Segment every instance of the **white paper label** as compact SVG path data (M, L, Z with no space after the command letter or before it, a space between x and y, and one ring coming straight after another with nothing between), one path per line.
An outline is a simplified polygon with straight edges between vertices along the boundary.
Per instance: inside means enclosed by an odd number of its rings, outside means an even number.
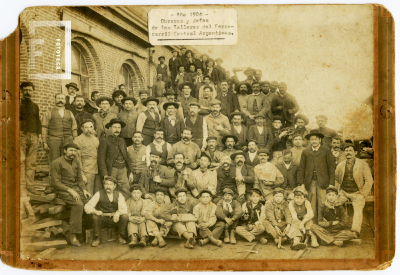
M149 11L148 18L149 40L152 45L235 45L238 39L237 30L237 10L230 8L225 9L153 9Z

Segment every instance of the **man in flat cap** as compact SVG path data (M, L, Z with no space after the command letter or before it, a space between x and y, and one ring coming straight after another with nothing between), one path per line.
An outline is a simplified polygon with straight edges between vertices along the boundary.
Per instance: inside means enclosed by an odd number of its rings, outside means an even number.
M179 95L179 96L183 96L183 93L182 88L180 85L187 82L192 83L192 79L190 75L189 74L185 72L185 66L183 65L179 65L178 68L178 73L175 80L176 90ZM190 87L191 89L191 86Z
M223 136L232 134L231 133L231 127L228 118L220 112L221 110L221 101L220 101L216 99L211 101L211 109L212 111L206 118L208 129L208 135L211 136L217 137L218 146L218 150L221 151L223 150L224 146L221 141Z
M201 155L201 151L198 145L192 141L192 129L188 128L183 128L181 136L181 140L173 145L171 149L168 154L168 159L173 159L176 153L182 153L185 157L185 165L188 165L191 169L195 169L198 167L199 161Z
M207 144L206 145L206 140L208 136L208 132L206 119L202 116L199 115L200 108L200 104L197 102L192 102L188 105L190 106L189 114L190 115L185 118L185 127L192 129L192 134L193 142L197 144L203 153Z
M116 119L118 118L117 114L114 113L110 111L110 106L114 104L114 102L111 98L107 97L101 97L96 100L97 107L98 105L100 109L101 110L97 113L93 114L93 118L95 122L95 128L97 133L97 137L99 140L106 137L110 135L110 130L105 127L112 119Z
M183 91L182 92L182 96L178 96L177 102L178 102L182 105L184 117L188 117L190 112L190 104L193 103L197 103L197 99L191 96L192 84L193 83L188 82L184 82L179 85L179 90Z
M170 89L168 89L163 95L164 98L165 96L166 101L161 102L158 106L158 109L161 116L161 120L165 119L166 113L163 107L167 102L176 102L179 106L176 111L176 117L177 117L182 120L184 120L183 110L182 105L179 101L178 103L177 100L178 95L174 90Z
M337 201L340 206L349 200L350 200L353 206L354 210L353 225L352 223L351 231L356 233L358 238L360 234L363 216L363 211L365 204L365 199L369 194L373 184L373 180L370 167L366 162L356 157L356 152L354 144L350 143L346 143L343 147L346 158L346 161L340 162L336 168L335 175L335 184L338 188L338 196Z
M163 75L160 73L158 73L157 76L157 78L153 85L152 90L152 95L156 98L160 100L161 100L163 95L166 91L166 83L167 82L163 81Z
M75 98L79 89L76 83L72 82L65 85L65 86L67 89L68 94L66 97L65 108L68 110L72 111L74 107L73 103L74 103Z
M163 104L163 109L165 110L166 116L161 120L161 124L160 127L165 130L164 131L164 140L170 144L173 145L181 140L181 134L185 126L184 121L179 118L176 115L178 107L179 109L179 104L175 102L165 102L167 103Z
M234 148L244 151L247 149L247 144L248 128L244 125L242 124L244 120L245 116L243 113L239 112L231 112L233 113L229 114L229 118L231 122L231 129L232 135L236 136L238 140Z
M147 110L139 114L136 127L136 131L142 132L143 140L143 144L147 146L149 144L154 140L154 135L155 131L160 125L161 120L159 115L157 105L159 104L159 100L153 97L149 97L142 104L147 107Z
M169 70L171 75L172 85L175 90L176 83L175 81L177 77L178 71L178 67L183 64L182 63L181 60L178 56L178 52L177 50L173 50L172 53L173 56L169 59Z
M120 137L124 139L127 147L131 146L133 143L132 139L133 135L133 134L136 130L136 124L138 117L139 114L135 108L134 108L137 103L137 100L133 97L126 97L121 100L121 101L123 108L117 115L119 119L123 121L126 125L126 126L121 129L121 132Z
M273 146L275 141L273 134L270 127L266 125L265 124L265 116L262 114L257 114L254 116L255 122L257 124L249 126L247 138L249 140L256 140L258 144L258 148L264 148L270 152L271 152Z
M218 143L217 137L211 136L209 136L206 141L207 141L207 145L206 149L204 153L210 157L211 159L211 164L210 169L214 170L220 166L221 156L222 158L222 152L218 150L217 151Z
M222 156L226 156L225 155L230 157L232 154L243 151L235 149L235 146L238 141L238 138L234 135L227 135L223 137L221 141L225 146L226 150L222 151Z
M318 127L316 130L322 134L323 134L324 137L322 141L322 146L327 147L325 148L331 149L331 145L332 137L337 136L338 136L338 132L333 129L326 127L327 120L328 120L327 116L323 115L319 115L315 117L317 121Z
M205 189L210 190L213 196L215 196L217 191L217 174L216 170L210 170L211 158L207 154L203 153L200 158L200 162L199 169L193 170L187 180L187 185L191 193L195 198L199 198L201 191Z
M71 209L71 215L69 221L70 228L66 237L69 243L74 246L81 246L80 242L76 239L76 234L82 234L82 216L85 203L91 198L91 194L87 190L82 177L82 170L80 162L75 158L76 154L76 151L81 149L77 145L71 142L64 145L63 147L64 155L58 158L51 163L51 184L53 187L58 198L59 198L66 202Z
M160 63L157 67L157 76L161 74L161 80L166 84L170 82L169 77L169 73L167 64L165 64L165 56L159 56L158 59ZM155 96L154 94L153 96Z
M271 108L273 115L280 116L283 118L283 127L292 127L294 124L294 115L299 111L299 106L295 97L288 93L287 92L287 87L286 83L282 82L279 85L279 90L277 94L274 98L271 103Z
M335 165L334 158L331 152L328 148L322 146L321 143L324 135L315 130L311 130L310 133L305 137L308 139L311 146L305 148L305 149L302 153L299 167L298 180L299 185L303 185L307 190L309 195L309 199L314 213L313 223L317 223L319 216L323 214L321 209L325 201L326 188L330 185L335 185Z
M242 107L243 112L247 117L246 125L249 127L256 124L255 121L255 116L259 116L260 115L265 117L270 106L268 105L266 96L262 93L260 91L260 86L259 82L253 82L252 85L252 94L248 96L248 97L245 103ZM270 127L272 125L266 125Z
M111 133L109 136L100 140L98 152L98 165L101 178L103 179L107 176L113 176L117 181L117 186L116 191L120 192L126 199L130 197L129 186L129 182L133 182L133 163L127 151L125 140L119 136L122 128L126 126L124 122L118 119L113 119L106 125L106 129L110 129ZM129 180L127 179L129 174Z
M240 110L239 103L237 97L237 96L233 91L229 91L229 85L227 81L223 79L220 84L221 88L221 92L217 94L216 98L217 100L221 101L221 111L220 111L223 115L227 116L232 112L238 111Z
M260 161L258 157L258 142L255 140L252 139L248 141L247 146L248 151L245 154L245 164L246 164L254 168L254 167L260 163Z
M126 94L124 91L120 90L117 90L112 93L112 98L114 102L110 109L111 112L117 114L122 110L123 110L122 99L128 96Z
M308 117L302 114L297 114L294 119L295 129L295 134L299 134L302 136L303 140L302 146L305 147L308 145L308 141L305 137L309 132L309 130L305 127L309 124L309 120Z
M91 245L95 247L99 245L101 240L101 227L112 228L118 227L118 242L121 244L126 244L124 237L126 234L127 225L129 220L128 218L127 209L124 196L115 190L117 181L112 177L106 177L104 180L104 189L95 193L88 203L85 204L84 209L86 213L92 216L94 232L94 236L95 238Z
M280 116L274 116L272 122L272 128L271 128L274 139L273 145L271 150L273 155L274 152L281 152L285 149L287 149L290 144L289 140L288 142L289 136L289 128L286 128L282 129L283 123L284 123L284 119Z

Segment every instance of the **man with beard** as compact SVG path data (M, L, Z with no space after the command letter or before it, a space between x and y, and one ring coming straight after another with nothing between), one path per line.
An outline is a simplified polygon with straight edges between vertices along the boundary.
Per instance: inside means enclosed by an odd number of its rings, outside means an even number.
M160 126L161 121L160 116L156 110L158 110L157 105L159 104L159 100L155 98L151 97L146 99L142 104L147 107L147 110L139 114L136 127L136 131L142 132L143 140L143 144L147 146L149 144L153 141L154 137L155 130Z
M153 95L156 98L160 100L162 100L161 99L163 95L166 91L166 82L163 81L163 75L160 73L157 74L157 79L153 85L152 89Z
M147 109L147 107L142 103L147 100L149 96L149 92L146 90L140 90L139 93L139 97L140 101L135 105L135 108L138 113L139 114L146 111Z
M157 76L160 75L161 75L161 81L164 82L164 85L170 82L168 74L169 74L168 70L168 66L165 63L165 57L163 56L161 56L157 58L159 59L160 64L158 64L156 72L157 72ZM153 94L153 96L157 96L155 95ZM163 92L159 93L162 94Z
M204 69L201 67L196 67L196 73L193 77L193 87L192 94L191 94L194 98L199 99L199 91L202 86L205 85L204 80L204 74L203 76Z
M65 105L65 109L72 111L74 106L73 105L75 98L76 94L79 90L79 89L76 83L71 82L71 83L66 84L65 86L67 89L68 94L66 97Z
M235 146L236 149L244 151L247 149L247 133L248 131L246 126L241 123L244 121L245 116L243 113L239 112L234 112L229 115L229 119L231 120L231 131L233 135L237 137L238 140Z
M220 101L216 99L211 101L211 109L212 111L206 118L208 129L208 135L211 136L217 137L217 142L218 150L221 151L223 150L224 146L221 140L223 136L232 134L231 133L231 129L229 121L227 117L220 112L221 110L221 101Z
M246 83L240 83L237 87L236 91L237 91L236 95L237 95L240 111L243 111L245 105L247 104L247 100L251 92L251 88L250 84Z
M97 191L102 189L102 186L100 176L98 175L97 154L98 149L99 145L99 141L95 135L94 126L94 122L88 119L83 121L81 126L82 130L82 134L75 138L74 142L80 149L76 158L80 160L82 167L82 176L83 180L86 184L87 189L91 195L95 194Z
M201 191L206 189L210 191L214 197L216 195L217 181L217 172L214 170L210 170L209 168L211 164L211 158L207 155L203 153L200 159L200 165L199 169L193 170L190 175L187 181L187 185L190 190L194 198L199 198Z
M99 108L96 104L96 100L100 97L100 95L98 91L93 91L91 94L90 99L85 98L85 102L86 104L84 106L85 111L93 115L95 113L99 112Z
M206 144L206 140L208 136L208 132L206 119L202 116L199 116L198 114L200 110L200 104L196 102L192 102L194 103L190 103L190 107L189 116L185 118L184 123L185 121L185 127L192 129L192 134L193 142L197 144L203 153L205 150Z
M273 189L277 187L281 187L284 181L283 175L276 166L268 162L269 154L266 149L259 149L258 154L261 163L254 167L255 180L254 183L255 188L257 188L261 190L265 201L268 202L272 201L273 195Z
M182 132L181 139L182 140L173 145L171 149L168 154L168 159L173 159L176 154L181 153L184 155L185 159L185 165L186 165L192 169L196 169L197 168L199 164L199 160L201 155L201 151L199 147L196 143L192 142L192 130L189 128L184 128Z
M335 168L337 167L339 163L347 159L344 153L341 149L342 139L338 136L334 136L336 137L332 137L331 147L331 151L334 157L335 163Z
M133 163L128 153L125 141L120 137L121 129L126 126L124 122L116 118L111 120L106 126L108 130L110 127L111 134L105 138L101 138L98 151L98 166L101 178L103 179L107 176L113 176L117 181L117 191L121 193L127 200L130 196L129 187L129 182L133 182ZM129 175L129 181L127 176L127 175Z
M316 130L320 133L323 134L324 137L322 141L322 146L327 147L325 148L331 149L331 145L332 137L338 136L338 133L333 129L326 127L326 125L328 118L324 115L319 115L317 116L316 116L318 127Z
M97 133L97 137L99 140L106 137L110 135L110 130L108 130L105 126L113 119L114 119L118 118L116 114L110 111L110 106L114 103L112 99L108 97L100 97L100 98L96 100L96 104L100 107L100 112L95 114L94 113L93 118L95 122L95 128Z
M245 164L250 166L254 168L254 167L260 163L260 161L258 157L258 142L255 140L249 140L247 144L248 151L245 154Z
M260 82L260 84L261 92L265 95L269 95L270 93L270 82L268 81L264 81Z
M174 88L175 90L176 82L175 82L177 75L179 66L182 65L181 59L178 56L178 52L177 50L173 50L172 53L173 56L169 59L169 71L171 72L172 88Z
M300 163L302 153L305 148L304 146L303 148L303 138L301 134L295 133L292 140L293 146L290 150L291 150L292 154L293 163L296 163L298 166Z
M301 135L303 139L302 146L305 147L308 145L308 142L306 138L305 137L309 132L306 127L308 125L309 121L309 120L306 116L302 114L297 114L294 119L295 127L295 133L299 134Z
M224 136L221 141L225 146L226 150L222 151L222 156L229 156L229 157L233 154L238 152L242 152L240 150L236 150L235 148L235 144L238 142L238 138L234 135L226 135L228 136Z
M185 82L179 85L179 89L183 92L183 95L178 97L177 101L181 103L183 110L184 117L188 117L189 116L190 108L190 104L193 103L197 103L197 99L191 96L192 85L193 84L189 82Z
M77 125L77 132L78 136L82 134L82 123L83 121L88 119L94 121L94 119L92 115L84 110L85 102L85 98L81 95L77 95L75 98L74 102L74 106L71 111L74 115Z
M210 76L206 75L203 77L204 81L204 85L202 85L199 89L199 91L198 96L199 100L204 99L206 98L204 94L204 89L207 87L211 87L211 93L210 97L206 97L208 98L215 99L216 95L217 97L217 92L216 87L211 81L211 80Z
M176 112L179 106L179 104L175 102L165 102L167 103L163 104L163 108L166 112L166 116L161 121L161 128L164 129L164 140L170 144L173 145L178 142L181 138L181 133L185 126L184 121L176 117Z
M141 143L143 140L141 132L135 132L133 133L133 137L132 138L133 144L127 148L128 155L132 162L132 171L133 177L132 184L138 184L141 176L142 171L145 167L150 165L150 154L147 160L147 147Z
M210 169L212 170L217 169L220 165L221 158L222 156L222 152L217 150L217 138L212 136L209 136L207 139L207 148L205 152L204 153L209 156L211 160L211 164Z
M126 126L122 128L120 136L121 137L125 140L126 144L127 148L128 147L133 144L132 140L133 134L136 130L136 122L138 117L138 113L135 109L134 107L137 102L137 100L133 97L126 97L122 99L121 103L122 103L124 108L117 114L118 118L124 122L125 122Z
M263 148L267 150L270 153L274 144L274 137L270 127L266 126L265 123L265 119L264 115L260 114L258 114L254 116L256 125L251 125L248 130L248 134L247 139L250 140L256 140L260 149Z
M162 102L158 105L159 112L162 120L165 118L166 113L164 109L163 108L164 104L168 102L175 102L180 106L177 108L176 115L179 119L184 120L183 109L180 102L177 102L177 95L172 89L168 89L166 93L162 94L164 95L162 96L166 98L166 101Z
M51 184L54 188L57 197L63 200L70 208L71 215L69 221L70 227L66 236L69 243L74 246L81 246L80 242L76 239L76 234L82 234L82 217L84 205L91 196L87 190L84 182L82 178L82 172L80 162L75 158L76 150L81 150L75 143L68 143L63 146L64 155L58 158L51 163Z
M274 116L280 116L283 118L283 122L284 127L292 127L294 124L294 115L298 112L299 108L297 101L291 94L287 93L287 85L282 81L279 85L279 90L277 94L274 98L271 103L271 109Z
M156 151L160 153L161 153L161 159L159 163L161 165L166 165L166 162L168 154L172 146L164 140L164 129L162 128L158 128L155 133L154 136L155 137L152 143L149 144L146 148L146 158L147 166L151 165L150 164L150 154L152 151ZM129 149L128 147L128 151L129 153Z
M127 97L126 93L124 91L120 90L117 90L112 93L112 98L114 101L114 105L111 106L110 111L113 113L117 114L122 110L123 110L122 102L121 102L123 98Z
M71 111L66 109L65 106L66 99L64 94L60 93L55 95L56 106L50 109L44 114L42 122L42 129L43 147L45 150L49 150L49 161L50 165L55 159L59 158L62 154L63 149L63 145L73 142L73 140L77 135L77 124L73 114Z
M35 173L37 153L38 145L42 145L42 127L39 114L39 106L31 100L35 88L33 82L23 82L20 86L21 93L20 114L20 180L21 186L26 187L27 191L38 196L40 193L33 186Z
M95 240L91 243L93 247L97 247L100 243L101 239L101 230L103 226L107 228L113 228L118 227L118 240L119 244L127 244L124 238L129 220L127 213L127 207L123 195L114 190L116 186L116 180L112 177L106 177L104 181L104 190L97 191L95 194L84 207L86 213L92 216Z
M252 87L253 94L249 95L245 103L242 108L244 113L247 117L246 125L249 127L252 125L256 124L255 121L255 117L257 116L261 116L265 117L266 114L269 107L267 101L266 96L262 93L260 91L260 86L258 82L253 82Z
M240 107L239 108L239 103L237 97L237 95L231 91L228 91L229 86L227 81L223 80L220 85L221 87L221 93L219 93L216 97L217 100L221 101L221 113L226 116L232 112L239 111Z
M283 151L283 162L277 163L276 167L277 167L283 176L284 180L282 185L281 186L281 187L284 191L285 198L289 199L293 199L292 190L298 186L297 182L298 166L293 160L292 153L289 149L287 149Z
M325 201L326 188L330 185L335 186L335 165L334 158L331 152L328 148L322 146L321 143L324 135L315 130L311 130L309 134L305 136L309 141L311 146L306 148L302 153L299 169L298 180L299 185L303 185L308 192L308 198L311 204L314 215L313 223L317 223L319 216L324 215L321 211L323 205Z
M178 73L175 80L175 84L178 89L177 90L178 93L182 98L183 94L181 84L189 82L190 84L192 81L192 80L191 76L187 73L185 71L185 66L183 65L179 65L178 68Z
M168 194L170 188L175 186L175 181L174 177L168 178L166 176L167 167L159 164L161 158L161 154L157 151L151 151L150 154L150 166L143 168L139 182L139 184L143 195L145 199L149 199L155 202L155 190L158 189L162 190ZM165 203L171 203L169 196L165 196Z

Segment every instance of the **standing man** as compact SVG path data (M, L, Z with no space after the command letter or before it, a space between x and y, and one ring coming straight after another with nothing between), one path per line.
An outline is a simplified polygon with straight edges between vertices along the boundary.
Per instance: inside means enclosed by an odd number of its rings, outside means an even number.
M140 99L139 103L135 105L135 109L137 110L138 114L139 114L147 110L147 108L144 104L143 106L143 102L147 100L149 96L149 92L146 90L140 90L139 93L139 99Z
M262 77L262 70L258 70L260 69L256 70L255 76L254 76L257 82L260 82Z
M355 146L351 143L346 143L344 146L344 152L347 160L339 163L336 169L335 176L335 182L338 187L339 195L337 199L338 205L341 205L350 200L354 209L354 216L351 231L356 233L358 238L360 234L363 216L363 209L365 205L365 199L370 192L373 184L373 179L371 174L371 170L367 163L364 161L355 157L356 153Z
M265 94L266 95L268 95L270 92L270 82L268 81L262 81L261 83L260 81L261 92Z
M226 116L231 113L237 111L240 109L238 99L236 94L231 91L228 90L229 86L227 81L223 80L220 85L221 87L221 93L217 94L216 99L220 101L221 101L221 113Z
M161 99L163 95L166 91L166 83L167 82L163 81L163 75L160 73L157 74L157 79L154 84L152 88L153 97L157 98L157 99L161 100Z
M165 117L165 111L163 108L164 104L168 102L175 102L180 106L177 108L176 115L177 117L182 120L184 119L183 110L183 109L180 102L177 102L177 93L175 93L172 89L168 89L166 93L163 94L163 95L166 99L166 101L162 102L158 105L159 112L161 116L161 120L163 120Z
M121 100L121 101L123 105L123 109L117 114L118 118L126 124L126 127L122 128L121 132L120 137L124 139L126 143L127 148L128 147L133 144L132 138L133 134L136 130L136 124L139 113L135 110L134 106L136 105L137 101L134 97L126 97Z
M243 112L247 117L246 125L249 127L256 124L255 121L255 116L261 116L265 117L267 113L269 107L268 105L266 96L262 93L260 91L260 84L257 82L253 82L252 84L252 88L253 94L249 95L244 105L242 106ZM266 125L269 126L271 125Z
M126 93L124 91L120 90L117 90L112 93L112 98L114 102L114 105L111 106L110 111L113 113L118 114L122 109L123 111L122 100L123 98L127 97Z
M236 93L238 100L240 111L242 111L243 113L244 108L247 104L247 100L249 96L249 91L251 91L251 87L250 84L243 82L239 84L236 89Z
M199 112L200 114L204 116L210 114L211 112L211 106L212 96L211 98L212 90L213 88L209 86L205 86L205 85L200 88L203 88L203 98L201 98L199 99L199 103L201 107L201 109Z
M197 144L203 153L205 151L206 145L206 141L208 136L208 132L206 119L202 116L198 115L198 114L200 110L200 104L196 102L192 102L189 106L190 106L189 116L185 118L184 123L185 121L185 127L189 128L192 130L192 134L193 142Z
M294 124L294 115L299 111L299 106L296 99L291 94L287 93L287 85L282 81L279 85L279 90L277 94L272 101L271 105L271 109L274 116L278 116L282 117L283 121L283 127L292 127Z
M65 106L66 99L64 94L60 93L55 95L56 106L45 113L43 117L42 126L43 146L45 150L49 150L49 160L50 164L56 159L62 155L63 145L73 142L73 140L77 135L77 124L73 114L71 111L66 109Z
M260 163L260 161L258 157L258 142L255 140L249 140L247 146L248 150L246 154L245 152L245 164L250 166L254 168L254 167Z
M292 141L293 145L291 149L290 149L292 153L293 158L292 158L294 163L295 163L298 165L300 165L301 156L303 151L306 148L304 147L303 146L303 138L301 134L295 133L293 136Z
M295 127L295 133L299 134L302 136L303 140L302 146L305 147L308 145L308 142L306 138L305 137L309 132L306 127L308 125L309 121L308 117L302 114L297 114L294 119Z
M75 118L77 125L77 132L78 136L82 134L82 123L83 121L88 119L94 121L94 120L93 116L84 109L85 103L85 98L81 95L77 95L75 98L74 103L74 107L72 107L72 112Z
M95 113L99 112L99 108L96 104L96 100L100 97L100 95L98 91L93 91L91 94L90 99L85 98L85 102L86 104L84 106L85 111L93 115Z
M160 153L161 153L161 159L159 164L162 165L166 165L166 162L168 154L171 148L171 144L167 143L164 139L164 129L162 128L158 128L155 133L154 135L155 137L152 143L148 144L146 148L146 158L147 166L151 165L150 164L150 154L152 151L156 151ZM129 149L128 147L128 151L129 153Z
M203 77L204 81L204 85L200 86L198 96L199 100L206 98L204 94L204 89L207 87L211 87L210 91L211 91L210 97L214 100L217 95L217 91L216 87L212 82L211 84L211 80L210 76L206 75Z
M266 126L265 123L265 119L263 115L262 114L258 114L254 116L256 124L249 127L247 139L249 140L253 140L257 141L258 145L258 148L264 148L270 153L271 153L273 145L274 145L274 137L270 127Z
M190 84L192 81L192 80L191 76L187 73L185 71L185 66L183 65L179 65L178 68L178 73L175 80L174 79L176 87L178 88L177 91L179 94L179 96L183 96L183 92L182 89L181 84L189 82Z
M184 117L188 117L189 116L190 108L190 104L196 102L197 104L197 99L191 96L192 84L193 83L188 82L184 82L179 85L179 91L180 89L183 93L183 95L178 97L177 101L181 103L183 110Z
M319 115L317 116L316 117L318 126L320 126L316 129L319 133L323 134L324 137L322 141L322 146L323 146L329 149L331 148L332 137L337 136L338 136L338 133L333 129L326 127L327 120L328 120L327 116L323 115Z
M266 124L271 126L273 118L273 114L271 109L271 105L274 98L277 94L277 92L272 91L271 87L270 89L270 83L267 81L265 81L260 84L261 85L261 89L262 91L265 95L267 107L266 120Z
M335 163L335 168L337 167L339 163L347 159L344 153L341 149L342 139L338 136L334 136L336 137L332 137L331 147L331 151L334 157Z
M210 169L213 170L219 167L222 155L222 152L217 150L217 138L213 136L209 136L207 139L207 148L205 152L204 153L210 157L211 161Z
M71 82L71 83L65 85L65 86L67 89L68 94L66 97L65 108L68 110L72 111L74 106L73 107L73 103L75 99L76 94L79 90L79 89L76 83Z
M284 180L284 181L281 187L284 191L285 198L287 198L292 192L292 190L298 186L297 181L298 168L298 164L293 161L292 153L293 152L286 148L283 152L283 162L278 162L276 165L279 170L283 176ZM292 198L293 194L291 197Z
M226 77L226 72L225 68L222 67L223 60L221 58L217 58L215 61L217 65L214 67L216 70L218 74L218 78L220 82L226 80L227 80Z
M223 136L232 134L231 133L231 129L229 121L227 117L220 112L221 110L221 101L220 101L216 99L211 101L211 109L212 111L206 118L208 129L208 134L209 136L213 136L217 138L218 148L219 151L222 151L224 147L223 143L221 141Z
M130 159L131 159L132 163L132 169L133 179L132 181L133 185L138 184L143 169L150 164L150 160L148 163L147 160L146 155L147 151L147 147L142 144L143 139L142 136L141 132L134 132L132 137L133 143L131 146L127 147L127 151Z
M81 126L82 130L82 134L75 138L74 142L80 149L77 154L77 158L80 162L82 166L82 178L86 185L86 188L91 195L95 194L99 190L103 189L102 182L98 174L97 153L98 153L99 141L95 135L94 126L94 122L88 119L83 121Z
M196 143L192 142L192 130L189 128L184 128L182 132L181 139L182 140L173 145L171 149L168 154L168 159L174 159L174 155L181 153L184 155L185 159L185 165L186 165L192 169L196 169L198 167L201 154L200 148L199 147Z
M87 190L82 177L82 172L80 162L75 158L76 150L81 150L75 143L68 143L63 146L64 155L58 158L51 163L51 183L58 198L62 199L71 209L70 211L71 215L69 221L70 228L66 237L69 243L74 246L81 246L80 242L76 239L76 234L82 234L82 217L84 206L91 197L90 193Z
M254 80L255 82L254 76L256 72L256 70L251 68L252 67L249 67L243 71L243 74L246 75L246 80L242 82L248 83L251 86L253 82ZM234 80L235 86L237 86L241 83L240 82L236 74L236 72L239 70L235 69L233 70L234 76L231 78Z
M176 116L177 110L179 108L179 104L175 102L165 102L167 103L163 104L163 108L165 111L166 115L163 120L162 118L161 124L161 128L164 129L164 140L170 144L173 145L179 141L181 140L181 134L185 126L184 125L184 121L180 119Z
M33 82L23 82L20 86L22 96L20 104L20 164L21 162L20 171L20 180L21 186L26 187L27 191L38 196L40 193L33 187L35 172L38 145L41 146L42 142L42 127L39 115L39 106L31 100L35 89Z
M210 77L211 83L213 83L217 89L219 81L218 74L218 73L214 66L214 60L211 58L210 58L206 61L207 65L207 66L205 70L205 75L207 75Z
M229 115L229 119L231 120L231 131L233 135L237 137L238 140L235 147L236 149L244 151L247 149L247 136L248 130L246 126L241 123L244 121L245 116L243 113L239 112L234 112Z
M106 126L107 129L111 128L111 134L105 138L101 138L98 151L98 166L101 178L104 180L106 176L113 176L117 181L117 186L116 190L122 194L127 200L130 196L129 187L129 182L133 181L133 163L128 153L125 141L119 136L122 128L126 126L124 122L118 119L112 119ZM128 180L128 176L129 174L129 181Z
M159 56L158 59L160 63L157 67L157 76L161 74L161 80L166 84L170 82L169 78L169 74L168 67L165 63L165 56ZM154 94L153 96L155 96Z
M278 91L278 82L276 81L271 81L270 91L273 93L278 93L279 89Z
M203 76L204 69L201 67L196 67L196 74L193 78L193 87L192 96L196 98L197 99L199 99L199 91L201 87L201 86L205 85L204 80L204 74Z
M101 138L107 137L110 133L110 129L109 131L105 126L113 119L116 119L118 115L110 111L110 107L114 103L112 99L108 97L100 97L100 98L96 100L96 104L100 107L100 111L92 116L95 122L95 128L97 133L97 137L100 141Z
M319 215L322 215L321 210L325 200L326 188L330 185L334 186L335 182L335 165L334 158L330 150L320 145L324 136L316 130L311 130L309 134L305 137L309 140L311 146L306 148L302 153L299 169L298 178L298 183L306 188L308 192L308 200L310 201L314 214L313 222L317 223Z
M173 87L171 87L175 89L176 85L176 82L175 82L178 72L178 67L183 64L182 63L181 60L178 56L178 52L177 50L173 50L172 53L173 56L169 59L169 70L171 74L171 78Z
M146 99L142 104L147 107L147 110L139 114L136 127L136 131L142 132L143 140L143 144L147 146L149 144L153 141L155 131L160 125L161 120L159 115L157 111L157 105L159 104L159 100L155 98L151 97Z

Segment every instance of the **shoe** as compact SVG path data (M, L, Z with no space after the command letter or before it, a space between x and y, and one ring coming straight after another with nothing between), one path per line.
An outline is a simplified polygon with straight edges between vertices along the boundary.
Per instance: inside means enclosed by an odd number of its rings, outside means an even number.
M188 242L190 241L187 241L184 246L184 247L189 249L193 249L193 245Z
M225 229L225 232L224 243L230 243L230 238L228 229Z
M133 247L137 245L138 243L137 237L136 235L132 235L131 238L131 242L129 243L129 247Z
M361 239L353 239L351 240L350 241L358 245L361 245Z
M261 244L264 245L268 243L268 240L265 238L261 238L260 241Z
M213 243L215 245L220 247L222 245L222 241L220 240L218 240L211 236L208 236L208 238L212 244Z
M81 245L81 244L77 239L75 234L68 234L67 237L68 242L69 240L70 245L80 247Z
M233 230L231 231L230 242L232 244L236 244L235 233L235 231Z
M32 194L37 195L41 195L42 193L36 190L33 186L29 185L26 186L27 191L31 193Z
M310 233L311 237L311 247L315 248L319 247L318 241L316 236L314 235L316 234Z
M151 243L152 246L158 246L159 244L158 240L159 239L155 238L154 239Z
M306 248L306 244L300 242L300 238L299 237L295 237L293 241L293 243L291 247L292 250L301 250Z
M127 243L125 239L123 238L121 238L123 237L119 235L118 239L118 243L121 244L126 244Z
M145 237L141 237L139 244L139 246L145 247L147 243L147 238Z
M335 241L332 243L336 246L340 246L338 247L343 246L343 241Z
M159 247L161 248L166 246L168 244L163 240L161 241L159 241Z
M91 245L94 247L95 247L99 246L100 242L100 237L97 237L92 243Z
M196 240L192 237L188 239L188 242L192 245L194 245L196 242Z
M199 243L202 247L203 246L209 242L210 241L207 237L206 239L203 239L199 241Z

